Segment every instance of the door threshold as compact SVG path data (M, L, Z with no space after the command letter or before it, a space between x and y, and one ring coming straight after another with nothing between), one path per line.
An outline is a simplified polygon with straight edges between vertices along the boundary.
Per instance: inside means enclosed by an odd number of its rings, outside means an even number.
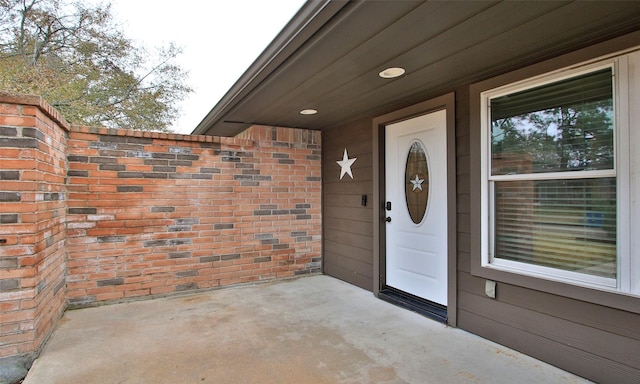
M393 304L407 309L442 323L447 324L447 307L440 304L429 301L394 288L386 287L379 292L378 297L383 300Z

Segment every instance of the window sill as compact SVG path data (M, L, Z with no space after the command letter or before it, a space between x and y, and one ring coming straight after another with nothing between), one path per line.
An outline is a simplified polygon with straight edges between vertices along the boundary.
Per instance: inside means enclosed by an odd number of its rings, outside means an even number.
M482 266L480 260L480 254L476 253L471 255L472 259L471 266L471 275L477 277L515 286L531 289L550 294L626 311L633 313L640 314L640 297L631 294L614 291L609 291L541 278L503 270L488 266Z

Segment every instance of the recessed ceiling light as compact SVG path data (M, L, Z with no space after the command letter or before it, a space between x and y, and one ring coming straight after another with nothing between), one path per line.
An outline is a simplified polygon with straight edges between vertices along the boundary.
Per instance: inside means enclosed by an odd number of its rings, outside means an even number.
M387 78L387 79L391 78L395 78L401 76L406 72L404 68L398 67L392 67L384 70L379 73L380 78Z
M300 111L300 114L305 115L313 115L318 113L318 111L314 109L305 109Z

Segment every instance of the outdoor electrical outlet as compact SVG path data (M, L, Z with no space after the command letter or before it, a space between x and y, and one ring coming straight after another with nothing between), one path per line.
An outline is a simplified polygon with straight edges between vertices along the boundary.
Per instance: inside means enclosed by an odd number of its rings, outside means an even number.
M489 297L493 299L497 298L496 297L496 283L495 281L487 280L485 286L485 294Z

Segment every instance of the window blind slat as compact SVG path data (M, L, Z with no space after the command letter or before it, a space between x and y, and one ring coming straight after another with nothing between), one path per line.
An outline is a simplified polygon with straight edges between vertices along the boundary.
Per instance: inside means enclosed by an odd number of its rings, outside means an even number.
M602 70L535 88L492 99L491 104L491 114L493 120L497 120L561 106L607 99L612 93L612 71L608 68Z
M523 182L519 181L500 181L495 183L495 257L503 259L596 275L606 277L616 277L616 215L615 202L616 190L615 178L544 180Z

